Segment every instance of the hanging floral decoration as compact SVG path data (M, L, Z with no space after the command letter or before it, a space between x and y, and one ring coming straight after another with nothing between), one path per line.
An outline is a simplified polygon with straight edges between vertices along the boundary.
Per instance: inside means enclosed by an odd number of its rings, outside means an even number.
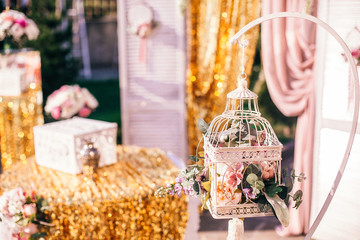
M139 57L140 62L146 62L147 38L152 34L155 29L159 24L154 18L153 9L145 3L143 2L130 7L128 11L127 16L129 27L128 26L129 32L141 38Z
M64 85L59 89L53 92L48 98L44 109L46 113L51 114L52 117L57 120L62 119L66 119L70 118L76 114L81 117L86 117L90 115L90 113L96 109L98 105L98 101L96 99L86 88L82 88L78 85Z
M197 152L196 156L190 156L189 159L195 163L188 166L187 169L181 170L174 182L166 184L166 187L161 187L156 191L155 195L159 197L163 197L167 195L178 195L185 194L191 196L200 197L202 201L202 208L207 210L207 203L211 196L215 196L218 203L228 204L230 200L231 204L243 204L256 203L261 211L268 211L271 209L282 224L286 227L289 221L289 216L287 207L290 203L291 197L295 204L293 208L297 208L301 205L303 192L299 190L292 194L294 181L303 182L306 178L302 172L298 176L294 170L289 171L284 167L281 171L281 179L277 178L277 167L271 163L264 161L250 163L246 162L238 162L232 167L227 168L223 175L218 175L219 182L216 189L211 189L211 179L209 176L209 169L204 164L210 157ZM241 136L252 136L245 130L235 125L227 131L229 133L225 137L221 136L223 142L229 144L231 142L242 141ZM209 126L204 120L200 119L198 125L201 130L205 135ZM259 138L259 142L252 141L251 146L266 146ZM217 194L209 194L214 190Z
M130 27L130 32L140 37L141 38L146 38L151 34L158 24L154 19L150 20L152 21L140 22L136 25Z
M4 193L0 198L0 228L1 234L7 234L11 236L13 240L16 239L20 240L35 239L42 239L46 236L47 228L51 226L49 212L50 208L47 202L44 198L38 196L34 190L29 194L21 188L18 188Z
M37 26L34 21L26 17L24 13L14 10L4 10L0 15L0 42L7 39L12 40L18 43L21 43L21 40L26 37L30 40L35 40L39 34L39 30Z

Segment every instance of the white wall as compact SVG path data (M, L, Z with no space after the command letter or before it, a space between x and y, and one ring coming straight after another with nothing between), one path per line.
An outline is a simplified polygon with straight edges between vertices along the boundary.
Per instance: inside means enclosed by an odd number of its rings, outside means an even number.
M316 91L317 105L314 162L314 176L312 202L312 221L314 221L329 192L343 157L349 134L353 109L353 99L351 91L352 85L349 81L349 65L344 60L341 54L343 50L336 40L322 29L318 28L316 58ZM336 240L343 239L360 239L360 155L360 135L358 130L348 164L339 187L327 212L314 235L316 239ZM356 25L360 28L360 1L354 0L319 0L318 17L326 22L337 31L342 38L350 45L354 45L353 37L349 35ZM360 47L360 41L354 44Z

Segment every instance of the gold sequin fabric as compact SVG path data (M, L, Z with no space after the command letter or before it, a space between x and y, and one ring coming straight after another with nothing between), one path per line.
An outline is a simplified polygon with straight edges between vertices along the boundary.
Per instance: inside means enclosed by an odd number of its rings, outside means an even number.
M13 164L19 161L24 161L29 157L34 155L34 150L33 127L44 123L42 107L43 99L42 100L41 79L41 71L40 52L36 51L23 51L9 54L0 54L1 67L5 66L9 68L15 67L15 69L20 61L26 71L26 77L27 91L19 96L0 96L0 140L1 162L3 170L9 169Z
M54 226L46 239L113 239L175 239L183 239L188 217L187 208L187 196L170 196L163 198L158 198L153 195L158 187L163 186L168 182L173 182L178 170L168 158L164 152L158 149L147 149L130 146L118 146L118 163L98 169L93 181L81 175L71 175L37 165L33 158L17 163L9 170L0 175L0 193L19 186L29 190L33 185L39 194L47 198L52 208L50 214Z
M239 55L240 53L238 45L231 45L228 40L246 24L260 16L260 0L191 0L189 4L187 15L188 52L189 60L186 83L187 89L187 117L189 149L190 153L194 153L197 144L201 137L201 133L196 126L198 118L203 118L206 122L210 122L214 117L222 113L225 107L226 99L226 94L236 88L238 74L241 72ZM245 52L245 71L248 76L250 75L254 59L259 31L258 26L248 31L245 37L250 43Z

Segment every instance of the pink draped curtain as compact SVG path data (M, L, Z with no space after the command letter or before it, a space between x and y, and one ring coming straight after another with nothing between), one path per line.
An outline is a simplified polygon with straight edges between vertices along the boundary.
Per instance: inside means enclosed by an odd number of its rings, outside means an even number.
M314 24L306 20L291 18L279 18L262 23L261 33L262 49L262 58L267 85L272 99L280 111L286 116L298 116L295 140L294 167L297 173L304 172L307 178L304 182L295 184L294 189L301 189L304 193L303 198L303 202L299 209L290 208L290 226L286 229L282 229L278 234L285 235L294 235L303 234L307 232L309 228L312 181L313 139L315 115L314 84L314 73L313 69L315 50L315 39L316 29ZM262 15L278 12L303 12L306 1L302 0L267 0L262 2Z

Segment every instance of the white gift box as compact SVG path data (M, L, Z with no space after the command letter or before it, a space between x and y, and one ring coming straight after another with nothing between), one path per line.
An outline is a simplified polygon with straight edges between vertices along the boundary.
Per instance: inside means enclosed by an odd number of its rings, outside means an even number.
M0 96L18 96L25 92L27 90L26 71L24 68L7 68L3 69L0 69Z
M80 152L84 145L84 140L89 139L94 140L94 145L98 150L100 154L100 167L116 163L117 161L116 142L117 124L113 123L76 117L72 118L72 119L60 121L34 127L35 155L36 161L39 165L47 167L71 174L78 174L82 172L82 165Z

